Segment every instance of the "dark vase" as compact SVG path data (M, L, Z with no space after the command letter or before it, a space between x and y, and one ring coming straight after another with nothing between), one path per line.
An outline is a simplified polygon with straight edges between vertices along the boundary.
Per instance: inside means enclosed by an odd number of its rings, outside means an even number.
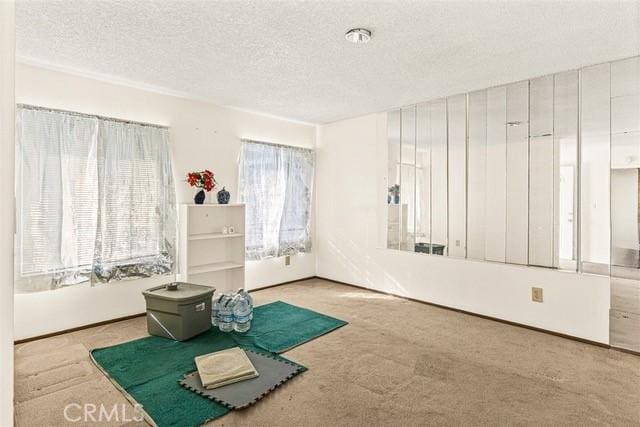
M201 190L196 193L194 197L194 200L195 204L203 204L205 199L205 191L201 189Z
M217 199L219 204L228 204L230 199L230 193L224 189L226 188L224 186L223 189L217 193Z

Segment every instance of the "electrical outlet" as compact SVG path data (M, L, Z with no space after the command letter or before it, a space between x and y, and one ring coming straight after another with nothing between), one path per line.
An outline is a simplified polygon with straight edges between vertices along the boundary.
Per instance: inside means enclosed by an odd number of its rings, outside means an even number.
M532 291L531 296L533 302L537 302L542 303L543 301L543 289L539 287L532 287Z
M285 266L289 266L291 263L291 258L288 254L286 257L285 255Z

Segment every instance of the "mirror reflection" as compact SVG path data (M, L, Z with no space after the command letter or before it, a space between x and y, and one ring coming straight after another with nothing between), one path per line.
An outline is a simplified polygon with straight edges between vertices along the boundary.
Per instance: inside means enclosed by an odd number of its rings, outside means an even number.
M608 274L611 266L621 277L638 276L640 266L640 57L546 76L405 107L388 113L388 247L406 251L603 274Z
M640 278L637 272L640 267L640 197L640 84L637 79L640 74L640 58L633 58L628 60L615 62L611 64L611 182L611 272L613 276L625 278Z

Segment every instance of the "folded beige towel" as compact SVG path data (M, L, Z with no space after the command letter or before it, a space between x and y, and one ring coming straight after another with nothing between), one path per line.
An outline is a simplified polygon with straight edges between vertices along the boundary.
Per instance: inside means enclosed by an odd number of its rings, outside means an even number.
M238 347L232 348L196 357L195 362L203 386L208 389L212 389L237 382L257 377L258 373L244 351Z

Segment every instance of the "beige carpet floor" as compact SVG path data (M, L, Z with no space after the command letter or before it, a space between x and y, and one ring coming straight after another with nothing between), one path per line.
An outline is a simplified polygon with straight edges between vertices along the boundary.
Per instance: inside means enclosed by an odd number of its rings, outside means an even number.
M341 285L323 280L313 279L253 293L258 305L279 299L347 320L349 325L289 351L285 356L308 367L309 371L293 379L251 408L233 412L209 424L231 426L300 426L519 425L640 425L640 357L452 311ZM16 346L16 417L18 426L65 425L63 409L69 403L86 404L125 405L125 415L132 417L133 410L119 392L93 365L89 358L90 349L114 344L147 335L143 317L22 344ZM75 418L81 413L74 407L69 413Z

